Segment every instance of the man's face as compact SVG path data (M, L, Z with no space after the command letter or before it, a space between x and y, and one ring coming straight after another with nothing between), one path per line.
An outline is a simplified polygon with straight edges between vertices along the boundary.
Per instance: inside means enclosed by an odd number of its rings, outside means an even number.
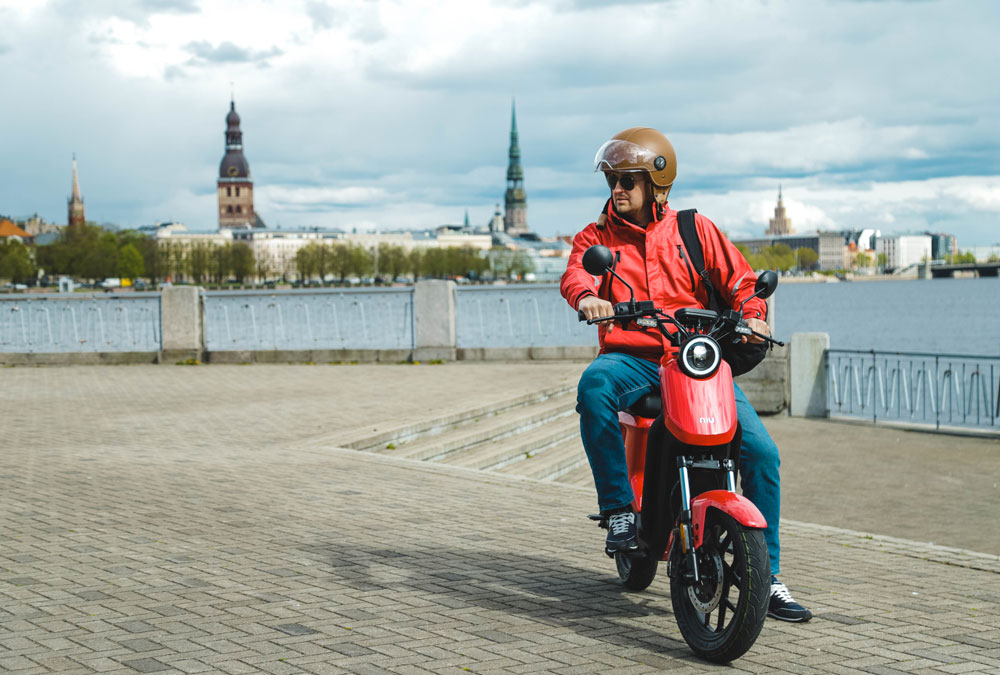
M611 188L611 196L614 207L618 214L631 220L643 212L646 206L647 196L646 178L644 174L631 172L622 173L610 172L605 172L608 183Z

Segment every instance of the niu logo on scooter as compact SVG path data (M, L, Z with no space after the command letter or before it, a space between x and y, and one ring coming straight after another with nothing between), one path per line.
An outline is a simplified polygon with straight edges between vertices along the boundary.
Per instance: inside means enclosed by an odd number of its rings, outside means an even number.
M714 416L712 417L700 417L699 419L699 423L702 424L714 424L715 422L715 418Z

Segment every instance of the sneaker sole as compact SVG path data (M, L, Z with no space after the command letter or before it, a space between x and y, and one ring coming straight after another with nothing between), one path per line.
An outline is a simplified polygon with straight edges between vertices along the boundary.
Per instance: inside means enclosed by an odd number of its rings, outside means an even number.
M795 623L804 623L809 621L812 617L811 615L807 617L799 618L793 618L783 617L773 613L768 612L767 617L786 622Z
M606 545L605 551L609 556L619 552L624 553L630 553L639 551L639 546L637 541L631 541L633 542L623 543L612 548Z

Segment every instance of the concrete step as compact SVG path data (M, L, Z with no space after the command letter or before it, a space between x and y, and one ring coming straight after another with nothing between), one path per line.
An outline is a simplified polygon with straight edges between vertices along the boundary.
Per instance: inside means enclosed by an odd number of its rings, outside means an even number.
M459 452L450 453L432 460L448 464L483 470L497 470L507 465L518 462L529 456L540 453L579 435L578 417L572 408L565 409L541 421L538 425L531 427L521 427L517 433L509 434L468 447Z
M541 403L555 397L571 395L573 402L571 407L575 406L575 387L568 387L563 385L535 392L515 398L489 404L415 424L403 425L386 430L374 435L365 435L361 432L354 438L348 438L338 442L338 446L367 451L385 451L390 444L397 447L431 436L435 436L480 421L484 418L495 416L521 409L536 407Z
M586 462L569 471L555 480L558 482L595 489L593 478L589 463Z
M551 421L574 415L575 393L570 391L554 395L544 399L482 415L439 431L414 438L410 441L391 442L394 447L386 447L390 444L371 449L376 452L390 454L394 456L433 461L440 461L450 455L477 448L487 443L497 443L530 430L546 427Z
M546 481L555 481L581 465L590 467L586 455L579 437L579 428L577 423L570 429L568 438L543 450L538 451L529 455L521 455L519 461L511 462L495 470L495 472Z

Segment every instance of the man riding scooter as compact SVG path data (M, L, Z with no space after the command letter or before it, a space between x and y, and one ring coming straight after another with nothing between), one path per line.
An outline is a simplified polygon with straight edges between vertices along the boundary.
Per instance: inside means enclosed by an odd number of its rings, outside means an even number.
M582 266L583 251L595 244L607 245L618 259L616 270L632 287L637 300L650 300L669 313L684 307L708 307L713 287L732 308L743 304L743 316L752 331L768 336L765 302L752 296L756 276L742 255L707 218L695 213L694 224L703 253L705 277L700 276L692 263L678 228L678 213L668 207L667 196L677 175L676 153L667 138L654 129L635 127L620 132L598 150L594 171L603 171L612 193L599 219L576 234L568 266L560 284L563 297L589 320L614 315L609 285L599 284ZM632 511L633 496L617 414L658 388L658 362L664 350L663 337L653 332L617 329L611 321L599 324L600 354L585 371L579 383L577 409L581 417L581 435L594 477L601 513L608 518L607 552L636 550L637 546L636 514ZM739 466L743 494L755 504L767 521L766 535L772 578L768 616L785 621L801 622L810 620L811 612L795 602L777 576L780 571L780 486L778 449L740 388L735 386L737 412L742 431ZM742 340L761 343L761 337L750 336Z

